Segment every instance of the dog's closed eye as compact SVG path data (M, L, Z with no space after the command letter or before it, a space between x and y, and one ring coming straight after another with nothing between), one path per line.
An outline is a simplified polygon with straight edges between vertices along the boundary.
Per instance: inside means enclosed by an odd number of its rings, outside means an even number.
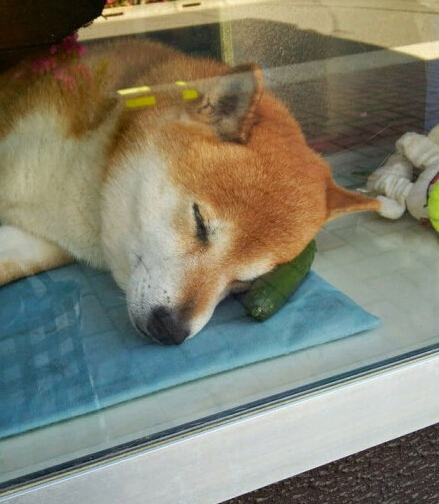
M198 203L193 203L193 212L196 225L196 236L199 241L204 244L208 244L208 230L204 219L200 211Z

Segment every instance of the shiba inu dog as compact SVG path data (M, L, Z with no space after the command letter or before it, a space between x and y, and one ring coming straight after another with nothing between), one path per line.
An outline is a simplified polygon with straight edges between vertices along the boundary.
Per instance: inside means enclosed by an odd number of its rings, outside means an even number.
M84 56L66 48L32 63L27 62L0 77L0 222L0 284L78 260L109 271L126 294L129 316L138 331L162 343L177 344L197 333L209 320L218 302L229 293L299 254L327 220L352 211L379 210L380 202L337 186L332 180L329 166L306 144L300 128L284 106L264 89L262 69L254 65L231 68L220 62L193 58L155 42L137 39L91 46Z

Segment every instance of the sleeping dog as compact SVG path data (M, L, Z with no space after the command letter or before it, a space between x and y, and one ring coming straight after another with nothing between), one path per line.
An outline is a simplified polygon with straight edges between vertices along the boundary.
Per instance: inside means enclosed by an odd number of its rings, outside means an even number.
M219 301L233 289L245 287L250 281L298 255L328 220L351 211L379 210L380 202L341 188L333 182L329 167L306 143L298 125L282 103L264 89L262 71L256 64L231 68L221 62L194 58L150 40L125 40L113 45L108 43L93 45L85 55L59 51L32 62L25 62L0 77L0 222L0 284L78 260L111 272L116 282L126 293L129 316L139 332L165 344L179 343L197 333L208 321Z

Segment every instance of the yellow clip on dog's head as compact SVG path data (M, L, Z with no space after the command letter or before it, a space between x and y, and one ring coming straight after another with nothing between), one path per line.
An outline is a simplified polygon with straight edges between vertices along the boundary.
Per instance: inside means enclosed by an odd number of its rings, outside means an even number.
M155 106L157 102L156 96L152 93L152 89L148 86L138 86L140 87L127 88L118 90L117 93L120 97L126 98L125 107L130 109ZM198 98L198 92L194 89L189 87L185 81L176 81L175 85L182 88L181 98L186 101L191 101Z

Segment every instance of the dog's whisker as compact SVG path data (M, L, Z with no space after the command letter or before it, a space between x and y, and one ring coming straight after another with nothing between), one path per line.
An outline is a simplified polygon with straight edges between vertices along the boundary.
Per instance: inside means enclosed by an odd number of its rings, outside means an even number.
M126 295L123 293L118 293L117 295L117 299L124 300L126 300Z
M118 283L118 287L125 292L121 292L117 295L123 296L122 297L124 296L128 286L128 282L121 282L119 281Z
M133 253L137 259L139 263L141 263L143 266L147 274L149 274L149 272L148 268L145 263L143 259L140 255L133 251Z

